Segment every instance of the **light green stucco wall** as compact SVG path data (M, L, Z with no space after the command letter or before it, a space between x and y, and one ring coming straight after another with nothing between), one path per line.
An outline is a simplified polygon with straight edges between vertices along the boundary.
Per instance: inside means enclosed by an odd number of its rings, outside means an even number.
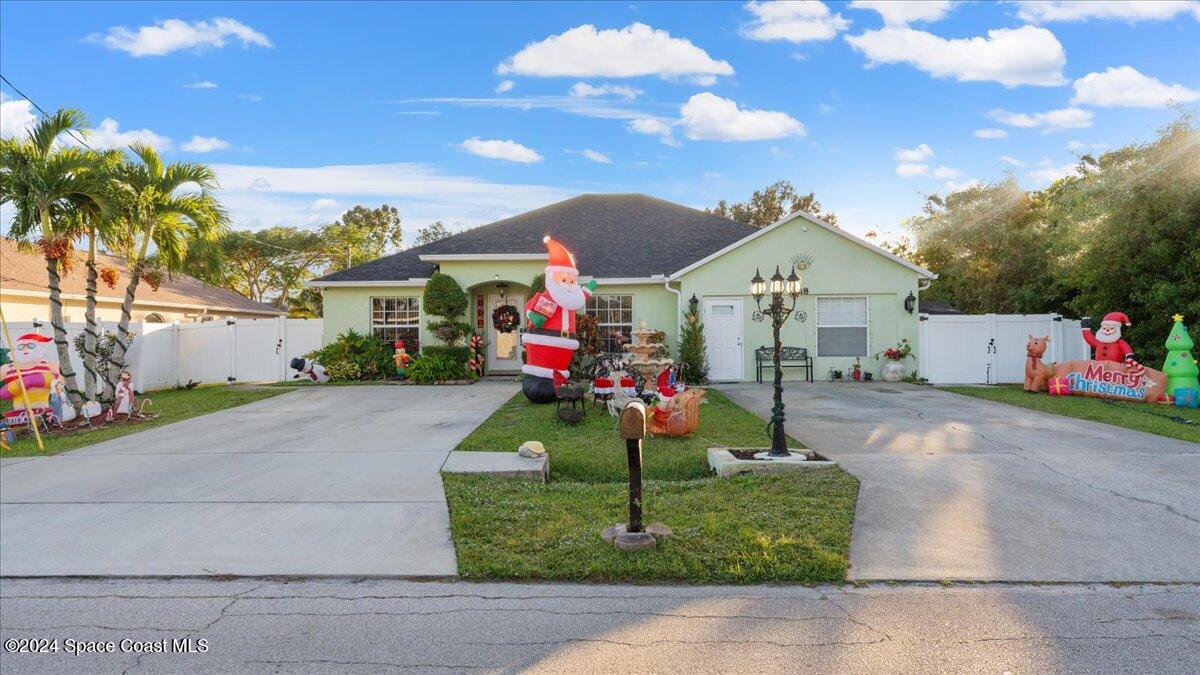
M801 297L796 308L808 314L806 323L789 320L781 333L785 345L808 347L815 360L814 378L823 379L830 367L849 370L853 357L821 357L816 350L815 297L824 295L867 296L869 309L869 356L861 360L864 369L878 375L881 363L868 357L907 337L913 344L915 358L918 328L917 315L904 312L903 300L909 292L918 293L917 273L877 253L820 226L797 218L684 275L671 286L681 292L684 305L690 297L741 297L743 310L743 380L755 379L754 348L771 344L770 324L751 321L755 305L747 290L756 266L769 278L777 263L787 275L793 254L803 253L813 257L813 266L802 274L810 295ZM402 286L330 287L324 290L324 335L327 342L349 326L363 333L370 330L370 298L375 297L421 296L424 287ZM454 277L473 298L463 319L474 326L474 294L494 291L496 279L510 283L510 292L528 294L530 280L544 269L545 261L478 261L441 263L441 271ZM675 354L678 333L677 296L659 284L601 284L596 293L633 295L633 325L645 322L649 328L666 331L668 348ZM422 307L420 334L422 344L436 344L426 327L429 320ZM788 380L801 378L798 370L784 370ZM918 366L914 358L905 363L910 372ZM586 278L586 261L580 263Z
M814 359L814 378L825 378L830 367L848 371L854 357L822 357L817 354L815 298L822 295L867 296L869 311L869 356L907 337L913 344L915 357L918 326L916 312L909 314L903 309L903 300L910 291L918 293L918 275L913 271L875 252L822 227L798 218L755 239L684 275L679 281L685 300L694 294L698 297L741 297L743 310L743 380L753 380L755 376L754 348L771 345L771 324L752 321L755 302L749 294L749 281L758 267L766 279L773 274L777 263L785 277L790 271L792 255L803 253L813 257L812 267L801 275L810 294L799 299L796 310L807 313L807 320L802 324L791 318L780 332L785 346L808 347ZM868 357L861 360L864 370L879 374L881 363ZM785 378L801 379L801 370L784 369ZM910 372L917 366L914 359L905 362Z

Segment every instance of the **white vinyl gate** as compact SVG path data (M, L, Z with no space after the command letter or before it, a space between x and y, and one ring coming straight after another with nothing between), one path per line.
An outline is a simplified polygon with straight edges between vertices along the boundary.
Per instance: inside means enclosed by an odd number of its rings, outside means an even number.
M193 323L130 323L135 336L128 359L136 391L167 388L190 382L205 384L243 382L270 382L287 380L292 376L288 366L291 358L304 355L322 346L323 326L321 319L288 319L282 318L223 320ZM10 323L9 328L13 338L32 332L52 337L53 330L47 321ZM72 346L71 357L79 386L83 386L83 363ZM68 341L84 331L85 323L67 323ZM101 322L101 332L116 330L116 322Z
M1016 315L922 315L919 324L919 374L935 384L966 383L989 384L1023 382L1028 335L1050 336L1050 342L1043 360L1049 363L1089 358L1088 348L1081 336L1079 321L1066 319L1056 314Z

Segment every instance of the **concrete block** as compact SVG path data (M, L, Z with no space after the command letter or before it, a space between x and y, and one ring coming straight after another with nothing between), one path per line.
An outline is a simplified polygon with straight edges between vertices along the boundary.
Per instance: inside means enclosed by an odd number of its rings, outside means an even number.
M532 458L522 457L516 453L502 452L452 451L441 468L444 473L456 473L486 475L508 478L530 480L544 483L548 475L548 455Z

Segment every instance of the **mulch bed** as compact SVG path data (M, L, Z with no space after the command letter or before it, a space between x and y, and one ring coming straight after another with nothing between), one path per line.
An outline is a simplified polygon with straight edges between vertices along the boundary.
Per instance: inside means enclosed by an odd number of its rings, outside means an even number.
M736 459L743 460L755 460L755 454L769 451L770 447L764 447L760 448L726 448ZM829 461L826 457L814 451L807 450L813 454L811 459L819 461Z
M69 422L64 423L62 427L53 424L49 430L43 430L41 435L45 438L64 436L80 433L84 433L114 426L123 426L140 424L158 418L160 413L146 413L142 416L119 414L115 415L113 421L106 421L103 414L90 418L91 426L86 423L82 417L77 417ZM23 427L15 430L20 431L28 427Z

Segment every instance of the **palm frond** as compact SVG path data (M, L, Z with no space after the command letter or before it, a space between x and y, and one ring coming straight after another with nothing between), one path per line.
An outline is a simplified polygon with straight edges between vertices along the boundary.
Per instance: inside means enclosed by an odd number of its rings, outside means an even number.
M83 112L74 108L61 108L54 113L41 119L29 132L29 140L40 156L45 157L51 153L55 141L62 133L73 132L81 134L85 133L87 122Z

